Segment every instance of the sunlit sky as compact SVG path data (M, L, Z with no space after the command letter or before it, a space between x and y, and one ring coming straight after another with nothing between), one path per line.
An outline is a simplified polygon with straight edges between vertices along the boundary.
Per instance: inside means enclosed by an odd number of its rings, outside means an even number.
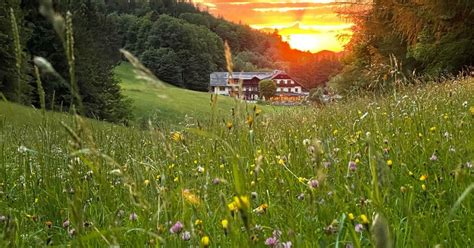
M343 20L335 14L335 9L342 6L334 0L224 0L194 0L203 8L208 8L209 12L217 16L222 16L226 19L237 23L240 22L247 24L256 29L272 32L275 28L286 42L293 48L305 51L317 52L323 50L339 51L343 50L344 41L337 38L341 34L350 34L350 30L351 24Z

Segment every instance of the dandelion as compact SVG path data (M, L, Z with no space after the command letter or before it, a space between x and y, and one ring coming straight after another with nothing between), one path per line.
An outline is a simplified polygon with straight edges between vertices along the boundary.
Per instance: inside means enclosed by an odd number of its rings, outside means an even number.
M348 165L349 170L354 171L356 170L356 163L354 161L350 161Z
M259 116L261 114L262 110L258 108L255 108L255 112L256 116Z
M227 219L223 219L221 222L222 227L224 230L224 232L227 236L227 234L229 223Z
M336 136L338 132L338 130L336 129L333 130L333 135Z
M278 160L278 164L283 165L285 165L285 161L281 158Z
M355 218L353 214L354 213L349 213L348 216L349 220L353 221Z
M313 179L309 181L308 184L308 185L310 189L314 189L318 187L319 185L319 181L315 179Z
M268 207L268 204L264 203L265 204L262 204L253 210L253 212L258 213L256 214L261 214L265 213Z
M189 231L186 231L182 233L181 238L183 241L189 241L191 237L191 235Z
M419 180L421 181L425 181L428 177L428 176L423 174L423 175L420 176Z
M51 221L46 221L45 223L48 228L51 228L53 224Z
M269 246L270 247L276 247L278 243L278 239L275 237L274 236L267 238L265 241L265 245Z
M369 221L366 215L365 214L361 214L363 215L360 215L360 219L363 224L368 224L369 222Z
M180 221L178 221L170 228L169 232L170 230L170 233L175 234L177 234L181 232L184 226L183 225Z
M422 184L421 187L423 191L426 191L427 188L425 184Z
M409 176L413 177L414 175L415 174L411 171L408 172Z
M201 245L204 247L209 247L210 243L210 238L207 236L203 236L201 239Z
M301 183L304 183L306 179L302 177L298 177L298 181Z
M355 230L357 233L361 233L364 229L364 226L361 224L356 224L355 226Z
M138 215L134 212L132 212L129 217L130 221L136 221L138 219Z
M194 194L188 189L183 189L182 191L182 195L185 200L189 203L193 205L199 205L201 204L201 200L198 196Z
M145 181L144 179L144 185L147 186L150 184L150 180L146 179Z
M172 180L175 182L179 182L179 176L177 176Z
M249 127L251 127L253 123L253 117L249 115L247 118L246 123L247 125L248 123Z
M179 142L183 140L184 138L182 133L178 131L176 131L171 134L171 139L175 141L175 142Z
M194 224L195 226L199 226L202 225L203 221L202 223L202 220L198 219L197 218Z
M393 164L392 160L387 160L386 165L387 163L387 167L388 166L391 168Z
M434 126L430 128L429 131L431 132L435 132L436 131L436 127Z
M233 125L234 124L230 121L229 120L226 124L226 128L230 130L232 129Z

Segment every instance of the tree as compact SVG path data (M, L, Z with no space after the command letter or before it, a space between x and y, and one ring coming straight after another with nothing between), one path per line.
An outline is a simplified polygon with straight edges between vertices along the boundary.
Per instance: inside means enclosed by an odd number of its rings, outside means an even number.
M140 58L143 64L153 72L159 79L176 86L183 87L182 68L179 62L179 58L175 52L172 49L166 48L153 49L155 48L144 51Z
M259 82L259 88L260 96L263 97L268 100L269 99L273 96L275 95L277 87L275 83L271 80L263 80Z

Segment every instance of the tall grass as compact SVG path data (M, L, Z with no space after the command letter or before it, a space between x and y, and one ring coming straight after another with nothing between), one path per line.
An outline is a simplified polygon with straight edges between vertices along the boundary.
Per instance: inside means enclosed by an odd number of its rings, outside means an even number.
M121 127L62 114L47 113L44 118L39 112L15 105L0 102L0 218L2 246L42 246L46 244L89 247L104 246L163 246L167 247L198 246L233 247L264 246L273 242L282 247L290 241L294 247L345 246L364 247L368 246L387 247L426 247L438 245L449 247L469 247L473 245L473 215L472 192L474 143L473 107L474 80L469 79L424 87L409 87L383 99L354 99L320 108L290 108L280 113L266 113L250 106L238 114L213 117L232 121L233 125L211 120L173 130L152 127L146 130Z

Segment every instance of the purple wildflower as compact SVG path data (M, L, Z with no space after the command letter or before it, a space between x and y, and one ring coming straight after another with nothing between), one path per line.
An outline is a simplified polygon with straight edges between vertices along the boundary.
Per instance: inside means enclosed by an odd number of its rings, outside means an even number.
M311 189L317 188L319 185L319 181L315 179L313 179L309 181L308 184Z
M189 241L191 237L191 235L189 231L184 231L186 232L183 232L181 236L182 240L187 241Z
M349 169L349 170L354 171L356 170L356 163L354 161L350 161L348 165Z
M265 246L266 245L270 247L276 247L278 243L278 239L276 237L272 236L272 237L267 238L265 242Z
M212 183L216 185L221 183L221 180L218 178L214 178L212 181Z
M136 221L138 219L138 215L134 212L130 214L129 219L132 221Z
M179 221L177 221L170 229L170 233L176 233L176 234L181 232L183 228L183 224Z
M364 228L362 224L356 224L355 226L355 230L357 233L361 233L362 232Z
M62 223L63 228L68 228L70 224L70 222L67 218L63 223L63 225Z
M282 243L282 247L285 248L291 248L292 246L292 242L291 241L287 241L287 242Z
M433 153L431 157L430 158L431 161L437 161L438 160L438 156L437 158L436 154Z

